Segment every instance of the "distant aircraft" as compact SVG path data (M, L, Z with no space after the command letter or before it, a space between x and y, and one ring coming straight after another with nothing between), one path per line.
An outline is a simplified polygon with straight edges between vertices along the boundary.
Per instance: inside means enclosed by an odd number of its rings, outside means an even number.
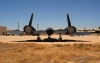
M25 33L34 35L35 33L38 37L37 36L37 40L41 40L40 35L41 34L46 33L48 36L49 39L51 35L55 33L59 34L59 38L57 39L62 40L62 34L72 34L76 33L76 29L73 25L72 27L71 24L70 19L68 13L67 16L68 27L67 27L63 30L58 30L60 31L56 30L52 30L54 29L50 27L45 30L36 30L32 25L33 13L32 13L29 23L29 25L26 25L23 29Z

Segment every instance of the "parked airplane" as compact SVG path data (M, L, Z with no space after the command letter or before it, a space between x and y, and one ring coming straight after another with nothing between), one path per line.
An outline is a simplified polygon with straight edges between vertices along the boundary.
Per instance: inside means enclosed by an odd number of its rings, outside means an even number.
M52 30L54 29L50 27L45 30L41 31L42 30L36 30L32 25L33 13L32 13L29 23L29 25L27 25L23 28L24 32L30 34L34 35L34 34L38 35L37 39L37 40L41 40L40 36L39 35L45 33L49 36L48 37L49 39L51 35L55 33L59 34L59 38L57 39L62 40L62 34L70 34L68 35L76 33L76 29L73 25L72 27L71 24L70 19L68 13L67 16L68 27L67 27L63 30L58 30L60 31L56 30Z

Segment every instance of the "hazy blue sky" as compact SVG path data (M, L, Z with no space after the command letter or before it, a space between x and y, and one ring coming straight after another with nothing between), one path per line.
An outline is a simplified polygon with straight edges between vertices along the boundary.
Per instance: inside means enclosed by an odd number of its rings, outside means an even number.
M29 20L32 13L34 13L33 22L32 26L33 25L36 29L38 23L40 25L39 29L45 29L49 27L56 28L63 28L67 27L67 21L66 14L68 13L70 17L72 25L77 27L78 28L98 28L100 25L100 0L0 0L0 26L5 26L9 28L7 29L17 29L17 24L18 26L17 22L21 23L20 24L20 29L24 29L22 28L29 23Z

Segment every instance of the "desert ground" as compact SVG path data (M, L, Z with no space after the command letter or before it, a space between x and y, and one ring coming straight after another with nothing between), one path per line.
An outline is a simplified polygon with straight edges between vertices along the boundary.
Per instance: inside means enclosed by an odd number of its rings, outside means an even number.
M89 35L85 36L72 36L64 35L62 36L63 40L62 42L57 41L55 42L48 42L50 41L44 42L37 42L36 39L38 37L29 35L27 36L0 36L0 63L100 63L100 36ZM53 35L50 37L58 39L59 36L57 35ZM42 40L47 37L45 34L44 36L40 36Z
M92 35L91 37L91 35L81 36L72 36L66 35L62 35L62 40L64 41L60 42L59 41L55 42L48 42L50 41L44 42L37 42L36 39L37 41L37 36L26 35L24 36L0 36L0 42L7 43L31 43L44 44L67 44L80 43L86 43L84 44L91 43L99 43L100 41L100 36L96 36ZM41 36L41 40L43 40L49 36L46 35L41 35L40 38ZM55 38L58 39L59 37L59 35L52 35L51 38Z

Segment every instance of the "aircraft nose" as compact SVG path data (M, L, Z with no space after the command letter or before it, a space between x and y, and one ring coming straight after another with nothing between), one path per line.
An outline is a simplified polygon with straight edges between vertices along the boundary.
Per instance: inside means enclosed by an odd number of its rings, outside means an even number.
M46 32L49 36L53 34L54 30L52 28L48 28L47 27Z

